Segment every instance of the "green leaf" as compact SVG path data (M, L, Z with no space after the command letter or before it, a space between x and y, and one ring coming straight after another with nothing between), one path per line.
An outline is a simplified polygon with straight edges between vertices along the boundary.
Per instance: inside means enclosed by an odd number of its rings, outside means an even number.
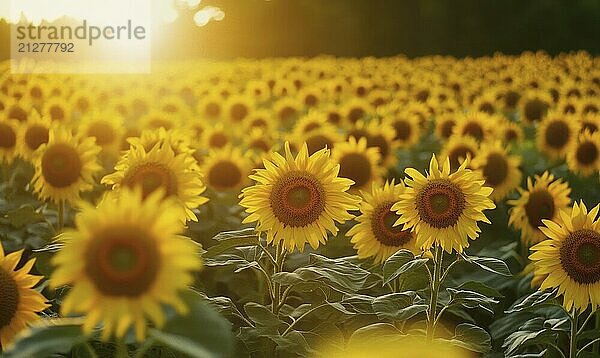
M186 315L180 315L170 318L162 330L154 329L149 329L149 336L153 338L157 341L173 349L194 357L233 357L233 337L231 331L230 323L216 312L201 296L193 292L185 292L183 297L189 308L189 313Z
M415 292L404 292L400 293L393 293L377 297L373 301L372 306L374 311L380 319L387 319L401 321L407 320L420 313L425 311L428 306L424 304L414 304L415 300L417 296Z
M68 354L76 345L84 343L87 339L81 328L81 322L76 322L72 319L60 319L58 320L52 320L49 325L47 320L42 324L33 327L16 341L9 351L4 352L3 358L43 358L58 354Z
M376 323L360 328L353 332L350 338L349 346L355 342L362 343L371 341L375 339L398 338L398 336L401 332L393 325L388 323Z
M462 258L466 261L479 267L489 272L504 276L512 276L512 274L504 261L494 258L487 257L469 256L462 254Z
M258 244L258 236L246 236L244 237L238 237L232 238L225 240L219 241L219 243L215 245L208 248L204 256L211 258L221 254L225 253L234 248L244 246L252 246Z
M249 302L245 304L244 309L251 321L258 325L266 327L278 327L283 322L274 315L269 308L254 302Z
M509 314L512 313L530 309L539 306L543 304L549 304L551 300L555 298L559 288L556 288L552 290L536 291L514 304L510 309L505 312Z
M36 211L31 205L24 205L16 209L9 211L5 216L9 224L16 228L21 228L26 225L42 221L44 221L44 216Z
M384 264L383 269L384 285L388 283L402 274L416 269L424 265L429 260L424 258L415 258L414 254L408 250L404 249L401 249L387 259Z
M475 308L480 308L492 314L494 313L493 306L499 302L492 298L486 296L477 292L464 290L458 290L451 288L446 289L450 294L450 300L448 304L449 306L453 306L458 305L468 308L474 309Z
M497 290L481 282L475 281L468 281L463 283L456 288L459 290L464 290L471 291L479 293L488 297L499 298L505 297Z
M452 344L478 353L485 353L491 351L491 338L487 332L483 328L467 323L463 323L456 326L454 336L448 342Z

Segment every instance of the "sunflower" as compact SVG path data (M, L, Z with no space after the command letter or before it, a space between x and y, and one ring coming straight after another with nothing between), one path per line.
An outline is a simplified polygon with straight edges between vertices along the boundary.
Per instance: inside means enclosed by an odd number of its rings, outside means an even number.
M552 98L544 92L534 91L536 92L527 92L519 102L521 109L520 107L521 118L524 122L529 123L536 122L541 120L545 117L552 102Z
M394 139L398 144L399 147L404 148L410 148L420 141L421 133L421 129L418 116L414 114L405 113L401 113L391 116L387 116L383 119L383 123L389 124L393 127Z
M173 129L178 127L180 123L177 119L177 115L170 114L166 112L157 110L151 110L150 112L142 116L139 120L139 124L142 129L157 130L161 128L168 130Z
M247 83L245 90L245 94L259 103L266 102L271 96L271 91L268 85L265 81L261 80L252 80Z
M575 117L555 113L551 113L542 121L537 129L536 136L536 142L538 149L553 159L560 159L565 157L567 149L577 140L577 136L579 132L579 123Z
M32 179L33 189L42 200L50 200L56 203L67 202L72 204L78 201L80 192L93 189L94 177L101 169L96 159L101 149L93 143L95 139L74 137L71 132L60 126L50 128L47 144L41 144L33 154L33 161L35 169L35 173Z
M479 142L485 141L490 135L490 123L493 123L490 115L482 112L471 112L459 117L458 118L456 124L453 128L453 134L462 137L469 137L473 138Z
M248 177L253 167L253 163L248 154L244 154L237 148L230 146L223 148L210 150L202 165L201 171L205 176L207 186L218 192L233 192L238 191L249 183Z
M35 259L28 260L19 270L14 270L22 258L23 250L6 255L0 243L0 352L2 347L6 348L11 342L14 336L25 328L30 323L36 321L39 317L35 314L44 310L50 306L45 303L46 298L33 288L43 277L29 274L35 263Z
M142 341L145 335L148 317L155 326L161 327L166 319L161 305L166 304L174 307L179 314L186 314L187 308L178 294L194 281L192 273L202 267L198 246L190 239L180 235L185 230L179 217L178 204L170 199L163 200L161 194L156 192L144 198L140 191L123 190L118 192L110 192L97 207L85 203L75 220L77 226L59 236L59 240L64 245L51 261L56 268L50 280L51 287L72 286L61 306L62 315L86 314L82 330L89 335L99 323L103 323L102 339L106 340L112 336L123 337L131 326L135 327L136 340Z
M315 87L307 87L300 90L296 95L299 100L306 107L312 108L317 107L322 99L322 94L321 90Z
M118 162L115 167L115 172L102 178L101 183L111 185L115 190L124 187L130 188L141 187L143 196L146 197L159 189L165 197L173 197L179 205L180 209L186 219L197 221L197 216L191 211L209 200L201 196L206 189L199 172L188 167L190 154L185 153L175 154L169 143L162 143L147 151L140 145L133 145L130 149Z
M5 119L0 117L0 164L5 163L11 163L17 154L18 141L19 125L19 121L12 119Z
M489 222L482 210L495 209L495 205L489 197L494 189L484 186L484 181L479 174L467 168L468 160L464 161L456 171L451 173L450 162L447 158L442 164L433 154L429 168L429 173L426 177L413 168L409 168L404 171L410 178L404 179L407 187L397 202L391 208L400 216L394 225L403 224L402 230L409 229L415 233L417 246L427 251L434 245L439 245L446 251L450 253L454 250L461 252L469 245L468 239L476 239L480 231L477 221Z
M509 225L520 229L522 241L527 244L531 244L539 242L545 238L542 232L538 229L542 224L544 220L556 220L560 211L568 207L570 203L569 195L571 191L568 184L559 179L555 180L554 176L547 171L541 176L535 174L534 181L530 176L527 180L527 189L518 188L520 194L520 198L506 202L513 207L509 211Z
M327 119L323 113L313 110L312 110L306 115L301 117L295 124L293 130L294 135L302 136L311 131L320 128L328 123Z
M97 145L101 147L103 151L107 153L118 154L124 132L124 121L118 114L109 112L95 112L86 116L79 126L78 133L85 137L94 138Z
M244 219L244 223L257 222L256 230L266 233L267 242L282 245L290 252L297 248L302 251L307 242L315 249L326 240L328 231L334 235L339 231L334 222L342 223L354 217L347 211L358 210L359 197L347 193L353 182L349 179L338 177L339 165L330 159L330 150L322 149L309 156L307 145L302 146L297 156L293 158L288 142L285 142L285 157L276 152L263 161L265 169L259 169L249 177L258 183L242 190L240 203L250 215Z
M82 116L88 113L91 109L95 107L95 98L88 93L84 91L80 91L72 95L70 99L70 104L73 111L73 115Z
M274 111L277 119L280 124L288 125L292 124L300 112L302 105L297 99L293 98L286 97L277 101L273 106Z
M590 304L593 312L600 304L600 252L600 222L597 218L600 206L595 206L589 213L584 203L580 202L579 204L575 203L569 216L568 211L560 212L560 219L550 220L543 220L543 225L539 228L548 239L541 242L531 248L532 253L529 257L534 263L536 275L547 275L540 286L540 290L558 287L558 294L564 296L563 305L567 310L574 308L584 312Z
M303 143L307 143L309 154L311 155L324 148L332 149L336 143L343 141L343 136L338 132L338 128L332 125L327 124L300 136L293 136L294 140L294 147L299 148Z
M246 117L250 114L253 108L254 104L248 97L239 95L235 95L228 98L225 104L225 117L231 124L236 125L242 123Z
M332 157L340 166L339 176L351 179L354 183L351 187L351 192L357 192L371 187L373 183L379 183L383 176L383 168L379 165L381 158L377 147L367 147L367 139L363 137L357 140L355 137L350 137L348 141L336 143L332 153Z
M458 135L452 135L444 145L440 154L440 158L449 158L452 171L460 166L466 159L474 158L479 148L478 142L470 136L462 137Z
M342 105L341 111L347 123L353 124L362 119L364 119L369 116L374 112L369 102L365 99L354 97Z
M274 117L273 113L267 109L257 109L251 113L245 118L244 122L244 126L246 129L261 128L267 130L271 130L275 128Z
M582 132L587 131L591 132L589 133L594 133L600 131L600 114L594 114L587 114L580 117L579 116L581 126L580 127Z
M3 112L3 117L10 120L15 120L21 123L27 121L29 114L31 110L31 105L25 101L20 101L10 100L6 103L6 107Z
M491 200L498 201L503 199L520 185L522 176L519 166L521 162L521 158L514 155L509 155L507 150L499 140L492 143L483 143L480 147L476 155L469 165L475 170L479 170L485 180L485 184L495 189L490 196Z
M395 139L395 131L391 124L384 121L372 120L367 127L367 146L377 148L381 157L381 165L385 168L390 168L395 167L398 159L396 155L396 152L400 145L399 141Z
M517 123L509 121L504 121L500 126L499 133L498 133L501 139L504 143L509 144L520 143L524 138L524 133L522 127L517 124Z
M577 142L572 144L567 153L567 163L570 170L582 176L586 177L596 173L600 170L600 132L592 133L586 131L580 134Z
M34 109L26 122L21 124L18 135L17 145L18 145L17 151L22 158L29 161L33 160L33 152L43 144L48 143L49 139L49 133L53 123L46 117L41 117L39 113Z
M270 152L276 144L275 134L263 129L259 128L253 128L244 138L243 142L243 146L253 152L252 153L260 156L261 154Z
M70 105L63 99L57 97L53 97L46 100L42 108L42 115L47 117L54 121L63 123L68 122L71 118L71 112Z
M228 145L232 144L234 140L234 133L232 133L232 128L224 126L222 122L219 122L211 126L208 126L203 132L201 141L203 146L210 149L223 148Z
M397 214L390 210L399 197L404 191L404 184L401 182L397 185L393 182L386 182L382 187L373 185L371 193L364 192L360 210L361 214L355 220L359 222L349 230L346 235L351 238L351 243L353 243L359 258L363 258L374 257L375 262L380 264L397 251L403 248L412 251L415 255L421 251L416 247L414 235L408 230L402 230L399 226L392 226L399 218Z
M210 95L201 99L197 107L197 111L200 115L201 119L206 120L213 120L218 119L221 117L223 110L223 100L217 95Z
M457 115L455 114L445 114L436 118L435 123L435 133L438 138L442 140L448 139L453 133L454 128L456 124L457 120L456 121Z

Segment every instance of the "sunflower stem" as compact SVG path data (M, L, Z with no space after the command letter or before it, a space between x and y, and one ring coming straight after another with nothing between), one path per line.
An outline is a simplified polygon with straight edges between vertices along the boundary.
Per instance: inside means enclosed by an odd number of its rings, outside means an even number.
M433 341L434 336L435 332L435 326L437 306L438 294L439 292L442 267L443 252L441 246L435 246L435 255L434 260L433 275L432 279L430 283L430 289L431 291L429 307L427 317L427 323L426 340L428 343Z
M594 315L595 315L595 329L596 331L600 331L600 311L596 311ZM596 353L600 353L600 341L596 341L595 343L594 341L592 352Z
M570 337L569 354L569 358L576 358L577 356L577 341L578 323L579 313L577 310L577 308L573 307L571 313L572 319Z
M64 226L64 201L62 200L60 200L58 204L58 232L61 232Z
M274 274L282 272L283 263L285 256L284 247L279 243L276 248L276 255L275 259L276 263L274 266ZM273 282L272 313L277 314L279 310L279 303L281 295L281 288L279 283Z

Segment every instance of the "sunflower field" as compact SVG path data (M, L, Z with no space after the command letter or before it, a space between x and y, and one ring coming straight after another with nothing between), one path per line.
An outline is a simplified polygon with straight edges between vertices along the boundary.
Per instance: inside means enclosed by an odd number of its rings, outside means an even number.
M330 56L213 62L200 60L155 68L151 75L11 75L8 62L0 63L0 351L2 357L330 357L600 357L600 59L582 51L551 56L541 51L463 59L445 56L369 58L342 58Z

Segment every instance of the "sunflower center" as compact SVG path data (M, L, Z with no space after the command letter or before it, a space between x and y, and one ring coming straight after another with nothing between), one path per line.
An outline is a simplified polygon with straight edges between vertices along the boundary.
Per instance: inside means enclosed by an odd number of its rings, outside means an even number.
M578 162L584 165L589 165L593 163L597 160L600 153L597 146L592 142L583 142L578 145L576 152L576 158Z
M312 123L308 123L304 128L304 133L306 133L319 128L321 127L321 124L317 122L310 122Z
M595 133L599 129L597 125L591 122L585 122L585 120L582 124L582 132L584 131L588 131L591 133Z
M246 117L248 113L248 109L245 105L240 103L236 103L231 107L230 112L231 119L236 122L240 122L241 121Z
M454 121L450 120L443 122L441 126L441 133L443 138L448 138L452 135L453 131L453 129L456 123Z
M49 132L47 128L43 126L37 125L33 125L27 129L24 139L29 149L36 150L39 146L48 142L49 138Z
M593 284L600 281L600 233L587 229L582 229L571 233L564 240L559 250L561 264L568 276L579 284Z
M554 121L548 125L545 134L546 142L550 147L559 149L564 147L567 143L569 139L570 135L569 127L565 122L561 121Z
M301 227L309 225L317 221L325 208L326 193L320 182L310 174L302 172L292 172L281 178L274 185L270 195L270 204L274 214L283 225L294 227Z
M238 166L234 163L230 161L221 161L212 166L208 174L208 180L211 186L215 188L228 189L233 188L240 184L242 179L242 173Z
M89 128L88 132L88 136L95 137L97 144L101 146L107 145L112 143L115 141L116 137L113 127L109 123L103 122L94 122Z
M332 123L333 124L339 124L339 123L341 120L341 116L339 113L335 112L329 112L327 118L328 122Z
M205 114L210 117L213 118L217 117L220 115L221 109L219 104L212 102L211 102L207 104L205 108Z
M6 124L2 123L0 123L0 148L4 148L9 149L15 147L16 143L16 134L12 127Z
M439 229L453 226L457 224L466 206L465 196L461 189L455 184L445 179L430 180L418 193L416 199L416 207L421 219L431 226Z
M505 132L505 140L506 142L510 142L515 141L518 137L518 136L517 132L513 129L507 129Z
M17 311L19 302L19 290L17 284L10 274L0 267L0 329L1 329L10 324Z
M452 149L448 155L449 159L452 169L456 169L460 167L461 161L467 158L469 154L472 158L475 154L470 147L463 145L458 145Z
M503 183L507 176L508 172L508 163L505 157L498 153L493 153L488 156L486 165L483 168L483 173L487 184L495 187Z
M373 135L375 136L371 136L367 137L367 143L368 147L376 147L378 148L381 155L381 158L386 159L390 151L390 149L387 141L383 135Z
M411 125L406 121L404 120L396 120L393 124L393 125L395 132L395 138L396 140L405 141L409 139L411 137L412 129Z
M13 119L15 119L21 122L25 122L26 121L28 116L27 113L22 107L18 106L13 106L15 107L12 107L8 115L8 118Z
M349 111L348 118L352 123L355 123L365 115L365 111L362 108L358 107L354 107Z
M323 135L319 134L308 137L306 141L308 152L311 155L320 150L326 147L328 148L332 148L333 146L333 142L327 137Z
M506 106L510 108L514 108L518 102L520 98L520 94L518 92L510 90L506 93L504 98Z
M49 112L52 119L53 120L61 121L65 119L65 111L59 106L52 106Z
M525 205L525 209L528 219L530 225L536 229L543 224L541 220L548 220L554 218L555 208L554 199L548 191L544 190L540 190L530 193L528 201Z
M59 143L48 148L43 155L41 163L42 173L46 182L47 182L52 186L58 188L68 187L77 181L80 176L82 168L82 162L76 150L67 144Z
M132 188L137 186L141 186L143 198L145 198L157 189L162 188L165 190L165 195L169 196L177 194L177 183L172 173L169 169L158 163L146 163L134 169L132 174L125 178L124 185Z
M537 121L541 119L546 113L548 106L545 102L538 99L534 99L527 102L524 107L524 114L526 118L530 121Z
M341 157L339 161L340 167L340 172L338 176L351 179L354 181L353 187L357 188L361 188L367 184L368 184L372 177L371 163L367 157L359 153L350 153Z
M402 246L408 243L412 237L410 230L402 230L402 226L392 226L400 216L390 210L394 203L395 202L386 202L374 209L371 225L371 229L375 237L382 245L389 246Z
M225 146L229 141L228 137L223 133L214 133L210 138L209 142L209 146L213 148L221 148Z
M153 241L143 229L131 227L114 227L95 234L86 252L85 261L85 270L99 291L106 295L113 296L120 296L135 297L147 292L156 279L159 270L160 260L158 249Z
M484 131L480 124L475 122L468 122L470 123L466 124L463 130L463 134L466 135L470 136L478 140L482 140L484 136Z

